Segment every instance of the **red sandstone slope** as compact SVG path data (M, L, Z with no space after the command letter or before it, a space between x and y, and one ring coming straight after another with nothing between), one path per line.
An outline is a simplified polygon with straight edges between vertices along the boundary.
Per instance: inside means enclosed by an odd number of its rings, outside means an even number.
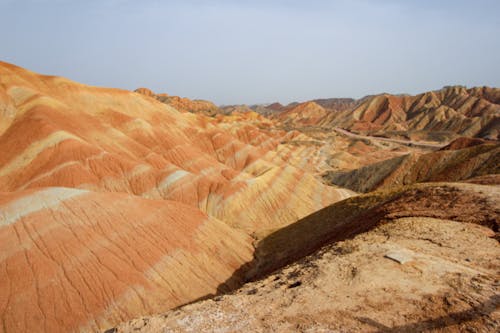
M156 94L149 89L145 88L137 88L135 92L151 97L171 106L180 111L186 112L199 113L207 115L213 115L221 112L216 105L209 101L201 100L192 100L188 98L184 98L177 96L171 96L164 93Z
M323 107L318 104L314 102L304 102L299 104L287 107L284 111L278 113L273 117L284 125L289 126L299 127L318 124L320 120L326 117L328 113Z
M131 92L114 89L95 88L78 84L62 78L41 76L4 63L0 68L4 94L10 98L3 109L15 109L14 116L0 138L0 150L5 153L0 156L0 186L5 192L44 186L60 186L80 188L103 192L123 192L147 198L176 200L196 207L229 223L236 221L243 227L253 228L253 224L288 223L342 197L336 191L322 185L309 174L285 164L283 160L275 158L272 151L283 138L295 134L262 130L247 123L241 125L224 123L219 120L187 113L183 114L164 104ZM238 203L250 198L255 198L254 206L245 209ZM297 207L284 207L285 200L300 203ZM278 220L269 211L269 207L274 207Z
M276 111L281 111L285 108L284 107L281 103L277 102L270 104L266 106L269 109Z
M6 63L0 63L0 255L0 314L3 322L0 331L44 331L48 332L93 331L141 314L161 311L213 292L253 255L248 233L288 224L314 211L352 194L348 191L324 186L313 175L289 165L275 151L281 140L301 134L274 131L256 126L254 120L236 116L234 123L190 113L183 113L153 98L129 91L91 87L58 77L40 75Z
M60 332L101 330L127 318L176 306L216 291L220 283L228 278L239 267L252 258L251 239L243 233L229 227L222 222L209 217L192 207L175 202L159 200L147 200L123 194L101 193L74 189L48 188L0 194L0 285L0 311L3 325L0 332Z
M460 86L449 86L440 90L427 92L413 96L383 94L365 97L359 100L345 99L320 99L302 103L293 103L284 108L284 111L272 116L288 127L300 128L306 126L312 126L328 128L337 127L360 133L371 135L396 136L408 136L416 140L427 140L448 141L459 136L476 137L495 140L499 138L500 132L500 88L478 87L467 89Z
M414 132L440 132L452 138L456 135L494 139L499 138L500 118L499 89L484 87L467 89L459 86L454 86L413 96L398 96L383 94L367 98L354 109L331 114L319 123L324 126L335 126L359 132L387 135L387 132L407 131Z

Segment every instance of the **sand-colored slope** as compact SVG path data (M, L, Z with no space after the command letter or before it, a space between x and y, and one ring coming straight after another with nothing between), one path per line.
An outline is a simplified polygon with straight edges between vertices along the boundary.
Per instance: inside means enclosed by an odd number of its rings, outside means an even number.
M261 276L315 251L323 245L345 239L369 230L380 224L395 218L408 217L423 217L443 219L480 224L497 231L499 227L498 215L500 214L500 189L494 186L484 185L452 183L426 183L372 192L345 200L334 204L316 212L284 228L277 230L261 233L257 245L254 261L246 267L246 276L250 279ZM292 239L294 246L289 246Z
M405 218L393 221L391 226L385 225L353 239L330 246L259 281L247 284L235 293L196 303L152 317L142 317L118 326L115 333L208 332L361 332L438 332L457 333L470 331L498 333L500 316L498 290L496 283L500 251L496 241L488 238L489 229L483 227L446 220ZM401 264L385 256L392 254L404 254L411 261Z
M464 139L457 139L441 150L424 154L415 153L393 158L350 171L328 171L323 176L327 182L351 189L358 192L368 192L374 190L422 182L437 181L461 181L481 176L500 174L500 147L497 143L481 141L471 147L464 147Z
M317 99L313 100L313 101L321 106L331 112L336 112L351 109L358 103L355 99L349 98L324 98L322 99Z

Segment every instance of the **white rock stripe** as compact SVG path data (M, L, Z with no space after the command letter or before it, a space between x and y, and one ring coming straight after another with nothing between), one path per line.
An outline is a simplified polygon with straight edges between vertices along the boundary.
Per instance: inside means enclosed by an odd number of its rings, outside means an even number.
M18 220L30 214L43 209L49 209L59 205L62 202L68 199L83 195L90 191L59 187L53 187L51 188L47 188L36 192L29 195L0 206L0 227L9 225L14 223Z
M34 159L42 152L46 149L55 146L61 142L70 139L79 141L83 142L80 138L74 135L64 131L57 131L52 133L45 138L41 140L32 143L29 147L0 169L0 177L19 170L21 168L29 164Z

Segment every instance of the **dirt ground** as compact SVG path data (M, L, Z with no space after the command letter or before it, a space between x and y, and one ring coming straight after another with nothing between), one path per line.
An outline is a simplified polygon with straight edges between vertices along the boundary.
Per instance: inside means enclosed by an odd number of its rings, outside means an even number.
M393 220L355 238L329 245L310 256L273 273L264 279L246 284L234 293L195 303L156 316L140 318L120 325L109 332L291 332L499 332L500 325L500 246L491 229L479 225L425 217L407 217Z

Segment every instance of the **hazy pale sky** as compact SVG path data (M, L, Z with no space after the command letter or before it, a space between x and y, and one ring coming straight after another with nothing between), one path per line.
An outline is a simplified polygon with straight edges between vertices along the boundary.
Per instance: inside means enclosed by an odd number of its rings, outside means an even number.
M241 1L219 0L165 0L0 0L0 59L45 74L61 75L86 84L132 89L145 86L155 91L194 98L208 99L220 104L269 102L277 101L287 102L323 97L359 97L374 93L416 93L452 84L500 86L500 0L324 0L267 0Z

